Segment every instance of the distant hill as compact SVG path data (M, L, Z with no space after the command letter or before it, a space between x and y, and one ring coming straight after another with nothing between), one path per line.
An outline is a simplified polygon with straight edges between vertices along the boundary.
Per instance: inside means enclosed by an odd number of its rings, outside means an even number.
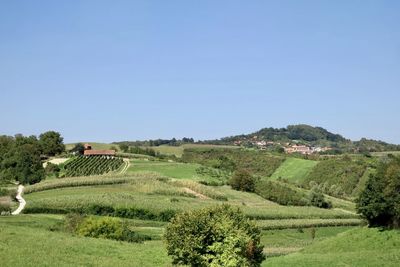
M269 142L273 145L284 145L288 143L302 144L312 146L328 147L332 148L331 152L358 152L362 153L367 152L396 151L400 150L400 145L391 144L381 141L362 138L360 141L352 141L342 136L342 135L333 133L321 127L316 127L304 124L300 124L298 125L290 125L285 128L264 128L253 133L226 137L219 139L202 141L202 143L210 144L231 145L254 146L258 143Z

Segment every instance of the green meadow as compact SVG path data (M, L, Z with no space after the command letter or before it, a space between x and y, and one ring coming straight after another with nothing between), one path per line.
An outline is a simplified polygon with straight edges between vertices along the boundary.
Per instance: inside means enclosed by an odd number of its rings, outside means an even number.
M277 179L279 178L286 179L291 182L302 183L303 181L311 171L313 167L315 167L318 161L308 160L296 158L288 157L278 168L271 177L271 179Z

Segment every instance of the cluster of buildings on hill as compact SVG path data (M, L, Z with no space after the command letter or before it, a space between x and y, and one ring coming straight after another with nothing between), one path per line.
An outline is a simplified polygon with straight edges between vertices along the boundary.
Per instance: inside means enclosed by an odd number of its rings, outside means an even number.
M264 150L268 148L268 146L279 146L283 147L285 153L292 154L290 153L310 154L324 152L333 149L329 147L324 147L303 145L287 143L281 144L283 143L277 142L260 140L259 141L257 136L254 136L252 139L248 140L240 140L234 141L234 144L239 146L243 144L244 143L249 143L257 147L262 150Z

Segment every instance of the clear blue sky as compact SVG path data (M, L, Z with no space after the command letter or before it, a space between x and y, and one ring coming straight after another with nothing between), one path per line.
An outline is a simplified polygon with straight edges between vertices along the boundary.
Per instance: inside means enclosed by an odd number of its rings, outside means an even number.
M156 138L189 137L204 139L251 132L264 127L281 127L291 124L305 123L323 127L354 140L365 136L400 144L400 1L243 1L149 1L0 1L0 134L37 134L50 129L60 131L67 142L84 141L112 141Z

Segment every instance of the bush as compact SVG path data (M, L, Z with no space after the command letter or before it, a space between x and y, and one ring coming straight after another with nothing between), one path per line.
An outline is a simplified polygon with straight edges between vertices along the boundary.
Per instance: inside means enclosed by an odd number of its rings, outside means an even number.
M11 208L9 204L7 203L1 203L0 201L0 214L3 215L10 215L11 211Z
M381 162L378 167L376 173L370 176L365 188L361 193L357 201L357 211L363 215L368 221L371 226L382 226L396 228L400 228L400 193L399 195L400 187L400 157L390 156L386 162Z
M129 242L141 242L152 239L148 236L139 234L134 232L129 229L127 225L123 223L120 219L116 218L108 217L101 217L101 218L90 216L84 218L80 220L78 216L72 216L72 223L70 223L72 229L75 222L75 231L78 235L88 237L101 238L110 239Z
M53 175L54 173L55 177L58 177L60 172L60 167L56 164L50 163L52 162L47 162L45 169L46 174L49 175Z
M235 209L227 205L211 207L193 211L185 212L176 216L166 228L164 237L166 241L168 255L172 256L173 264L181 264L195 266L260 266L260 264L265 258L263 251L263 247L260 243L260 230L251 222L247 219L239 209Z
M255 188L255 179L249 171L245 170L239 170L235 172L230 180L229 184L230 184L232 188L239 191L254 192Z
M311 205L316 207L330 209L328 208L332 208L332 204L330 201L326 201L323 193L316 189L312 189L310 192L309 198L310 202Z

